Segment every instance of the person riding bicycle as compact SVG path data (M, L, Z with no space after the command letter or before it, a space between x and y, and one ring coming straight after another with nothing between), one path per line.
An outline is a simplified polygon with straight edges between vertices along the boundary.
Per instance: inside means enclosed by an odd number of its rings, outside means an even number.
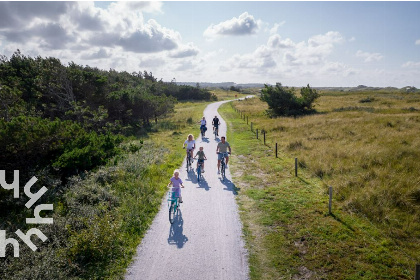
M200 147L199 150L194 158L196 158L198 155L197 168L198 170L198 165L201 164L202 166L201 172L204 173L204 159L206 159L207 161L207 159L204 153L203 148L204 147Z
M217 116L215 116L212 122L213 127L213 131L216 130L217 130L217 134L216 134L218 137L218 128L220 124L220 122Z
M187 147L187 150L190 154L192 160L193 158L193 152L195 148L195 143L194 136L191 134L189 134L187 140L184 142L183 147L183 148Z
M227 153L227 149L229 149L229 153L231 153L231 148L228 142L226 142L226 140L225 136L222 136L221 138L221 142L218 143L217 147L216 152L218 155L218 162L217 166L218 170L218 174L220 174L220 164L223 157L227 158L226 159L226 167L224 168L227 168L227 166L229 159L229 154Z
M171 191L175 193L175 197L179 197L179 202L182 203L183 203L180 186L183 188L184 188L183 182L181 178L179 178L179 170L176 169L173 174L173 177L171 178L169 183L167 187L169 188L171 184L172 186L172 187Z
M203 131L203 136L205 136L205 133L207 129L206 126L207 123L204 116L203 116L202 120L200 122L201 126L200 124L200 131Z

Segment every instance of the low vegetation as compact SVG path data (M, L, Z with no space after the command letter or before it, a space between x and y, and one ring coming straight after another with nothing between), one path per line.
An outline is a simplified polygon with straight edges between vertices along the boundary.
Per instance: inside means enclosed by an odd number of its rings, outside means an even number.
M20 258L14 258L12 247L8 246L5 257L0 261L0 279L121 279L135 252L136 248L159 208L168 178L181 163L184 156L183 149L173 143L182 143L188 133L194 130L206 104L218 98L208 90L158 81L149 73L132 73L107 71L71 64L65 67L55 58L29 58L17 51L10 59L0 57L0 170L6 170L6 182L13 181L13 170L19 170L21 197L14 200L12 191L0 189L0 229L6 231L6 238L18 238L14 233L18 228L24 232L35 226L49 238L45 242L33 237L33 241L39 249L34 253L20 241ZM33 217L33 210L25 208L26 198L23 194L23 186L34 175L38 180L32 191L44 185L49 189L38 203L54 203L54 211L41 212L42 216L54 217L53 225L26 225L26 217Z
M420 95L403 93L397 90L346 92L321 91L316 107L317 113L309 116L268 118L265 113L268 105L257 98L234 102L234 109L225 104L220 113L230 121L228 138L237 155L232 159L235 182L240 189L239 200L245 235L250 253L252 279L413 279L415 264L420 262L418 255L420 240L420 210L419 190L420 167L418 162L420 143L416 134L420 127L420 120L417 112ZM235 110L241 111L253 124L253 128L266 131L266 145L255 134ZM333 215L329 217L327 191L329 186L333 186L334 196ZM294 177L294 157L299 160L299 177ZM275 158L275 143L278 143L279 158ZM361 103L369 103L368 111Z

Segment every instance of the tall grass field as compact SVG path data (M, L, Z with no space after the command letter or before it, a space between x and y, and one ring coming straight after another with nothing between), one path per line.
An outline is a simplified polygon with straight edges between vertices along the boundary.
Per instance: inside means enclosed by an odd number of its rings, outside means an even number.
M323 91L315 106L317 113L299 117L287 117L269 118L265 113L268 106L257 97L224 105L219 112L230 122L228 138L236 156L232 157L232 170L241 190L238 199L250 254L252 279L414 279L415 264L420 262L420 138L420 94L388 90L345 92ZM328 189L333 186L333 215L328 215ZM295 178L294 163L297 157L299 175ZM264 145L261 131L265 131L266 144ZM278 158L274 155L277 142ZM259 140L255 139L258 128Z

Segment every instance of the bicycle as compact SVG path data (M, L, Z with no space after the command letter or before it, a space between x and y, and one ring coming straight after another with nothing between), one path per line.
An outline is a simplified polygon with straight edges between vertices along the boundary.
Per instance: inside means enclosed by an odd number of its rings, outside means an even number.
M180 208L179 201L179 197L177 192L171 191L169 192L168 193L168 197L167 202L168 200L169 214L169 220L170 224L173 224L175 216L178 214L179 206Z
M203 162L199 162L198 164L197 171L197 178L198 182L200 182L200 178L203 176L201 174Z
M192 159L190 150L187 149L186 162L186 168L188 173L191 168L192 163Z
M220 153L220 152L217 154L223 154L223 156L221 160L220 167L220 171L223 181L224 181L226 177L225 174L226 165L225 162L225 158L226 154L230 154L229 152L227 153Z
M215 139L217 138L218 134L218 127L214 127L214 131Z
M205 136L206 127L204 125L201 129L201 135L203 139Z

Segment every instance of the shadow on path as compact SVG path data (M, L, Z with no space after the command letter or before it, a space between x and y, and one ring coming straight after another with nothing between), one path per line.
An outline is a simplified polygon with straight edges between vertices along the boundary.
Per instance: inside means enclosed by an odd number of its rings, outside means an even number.
M195 169L191 169L187 174L187 178L184 180L191 182L193 184L197 184L198 182L197 176L194 170L196 169L194 168ZM194 161L193 166L195 166L195 162Z
M180 208L179 210L178 208L176 218L175 216L174 222L171 226L169 231L168 242L169 245L176 245L179 249L183 248L184 244L188 241L188 237L186 237L183 233L183 221L182 214Z
M223 180L221 176L219 179L221 183L225 186L224 190L230 191L235 195L237 195L240 188L237 188L233 182L227 178L226 178Z
M202 188L207 191L211 190L210 189L210 186L208 184L206 180L202 175L201 178L199 182L198 183L198 187L196 188Z

